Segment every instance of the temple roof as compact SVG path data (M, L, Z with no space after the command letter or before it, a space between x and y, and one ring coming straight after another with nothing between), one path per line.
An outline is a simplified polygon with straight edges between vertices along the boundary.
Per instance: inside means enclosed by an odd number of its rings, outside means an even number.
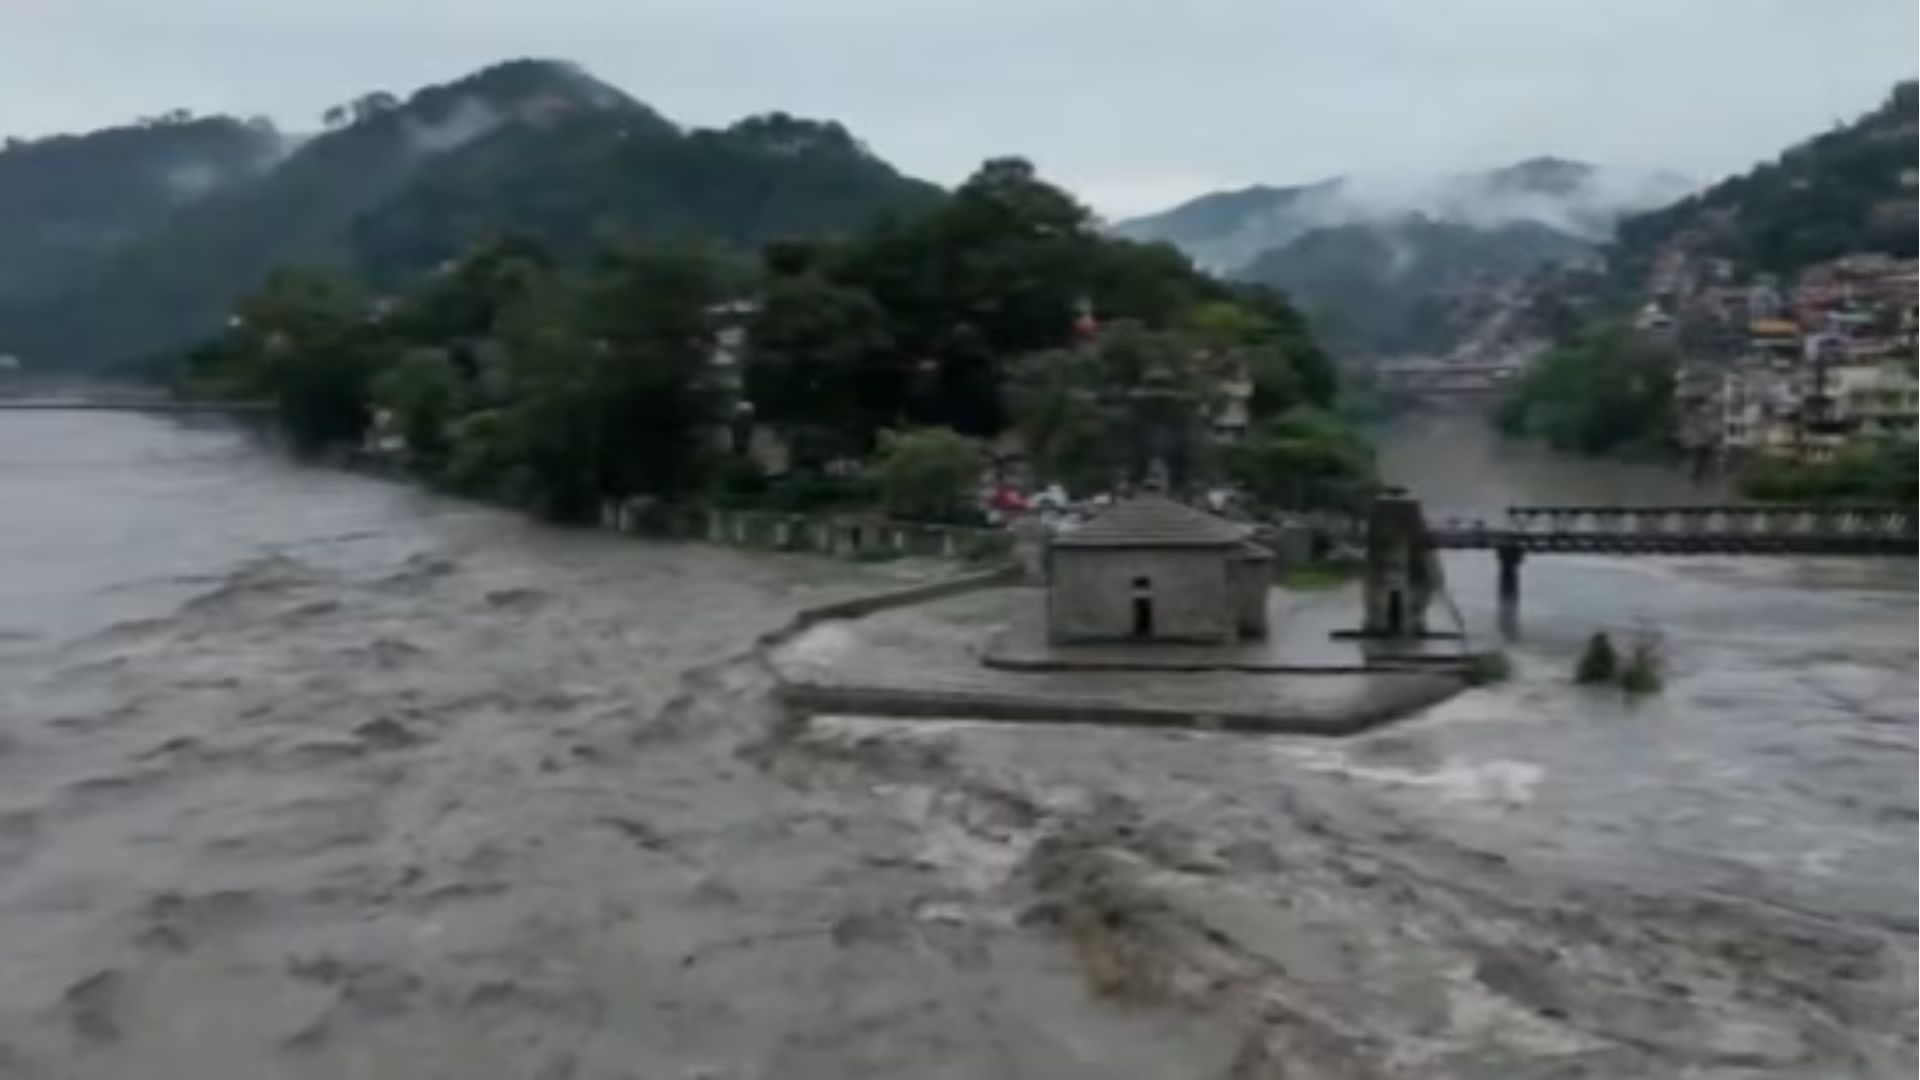
M1252 528L1198 510L1159 495L1147 494L1125 499L1104 510L1084 525L1056 537L1052 543L1057 547L1232 547L1246 541L1252 533Z

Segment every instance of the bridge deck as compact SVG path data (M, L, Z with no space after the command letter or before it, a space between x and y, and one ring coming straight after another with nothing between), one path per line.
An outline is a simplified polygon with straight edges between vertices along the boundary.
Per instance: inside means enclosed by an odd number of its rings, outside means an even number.
M1625 555L1716 555L1915 556L1920 550L1914 511L1909 507L1874 505L1811 505L1711 506L1554 506L1509 508L1504 524L1448 521L1430 530L1436 547L1546 553L1584 553Z
M1841 536L1746 534L1694 535L1556 533L1492 529L1433 530L1435 547L1452 550L1515 550L1532 553L1639 555L1794 555L1817 556L1915 556L1920 549L1920 539L1910 533L1904 536Z

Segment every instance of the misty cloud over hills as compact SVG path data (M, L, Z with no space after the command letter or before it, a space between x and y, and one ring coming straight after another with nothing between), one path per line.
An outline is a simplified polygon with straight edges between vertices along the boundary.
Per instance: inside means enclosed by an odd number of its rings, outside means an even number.
M1429 177L1337 177L1294 187L1259 186L1202 196L1161 213L1122 221L1114 229L1125 237L1172 242L1205 266L1220 272L1235 273L1269 250L1282 247L1316 229L1388 223L1418 215L1437 222L1491 229L1520 224L1543 225L1590 244L1606 240L1620 217L1669 204L1689 193L1695 185L1674 174L1619 170L1553 158L1535 158L1496 170Z

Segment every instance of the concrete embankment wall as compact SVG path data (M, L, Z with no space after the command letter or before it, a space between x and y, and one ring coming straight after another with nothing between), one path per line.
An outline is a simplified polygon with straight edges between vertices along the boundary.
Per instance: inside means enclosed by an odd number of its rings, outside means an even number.
M981 562L1004 560L1012 555L1017 540L1009 531L948 525L896 522L870 515L825 515L704 507L669 507L611 503L602 513L602 524L617 531L691 539L758 549L817 553L852 559L908 557L940 558Z
M1316 715L1285 715L1272 712L1197 712L1191 708L1056 697L1045 698L957 691L783 683L780 696L787 706L800 712L929 719L974 719L1028 722L1073 723L1328 736L1353 735L1445 699L1457 691L1458 682L1430 678L1417 685L1410 682L1406 693L1363 708L1353 708Z
M773 649L821 622L862 618L887 610L930 602L976 590L1018 584L1023 578L1022 567L1008 563L989 570L823 604L801 609L787 624L761 635L757 643L762 650Z

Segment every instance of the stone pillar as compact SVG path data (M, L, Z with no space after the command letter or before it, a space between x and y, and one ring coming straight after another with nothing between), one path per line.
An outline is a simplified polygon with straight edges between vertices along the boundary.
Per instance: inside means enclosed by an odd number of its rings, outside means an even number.
M1419 637L1427 633L1426 615L1433 593L1441 587L1438 564L1418 501L1398 489L1389 489L1375 498L1367 518L1366 561L1363 594L1365 607L1362 632L1369 636L1393 638Z
M1498 569L1498 598L1499 620L1503 633L1509 637L1517 636L1518 614L1521 593L1520 584L1520 571L1525 555L1524 549L1516 546L1504 546L1497 549Z
M1030 582L1041 582L1049 580L1051 536L1045 526L1032 518L1013 525L1011 552L1016 563L1021 566L1023 577Z

